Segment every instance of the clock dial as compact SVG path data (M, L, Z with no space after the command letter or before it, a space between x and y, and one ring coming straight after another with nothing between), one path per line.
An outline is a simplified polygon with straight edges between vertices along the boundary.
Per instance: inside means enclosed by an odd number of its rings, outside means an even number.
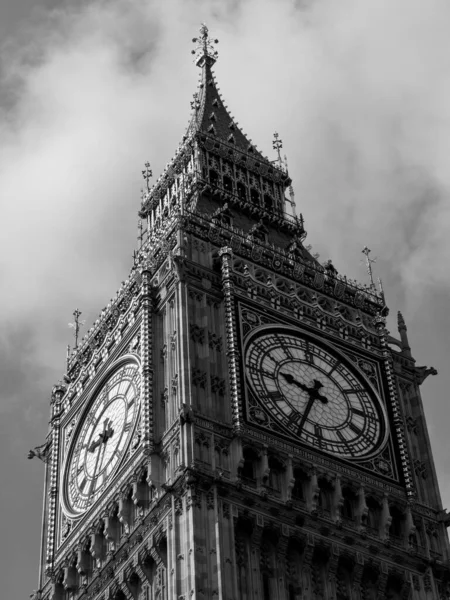
M133 433L139 407L140 381L139 366L134 363L127 363L118 368L95 394L94 399L82 419L68 455L68 464L65 471L65 500L72 513L81 513L96 501L124 457Z
M260 424L268 422L265 415L269 413L287 433L303 442L330 453L347 458L362 458L375 453L383 444L386 434L386 418L382 404L376 392L361 373L334 349L304 335L301 331L281 326L273 327L266 326L255 331L247 342L245 352L245 365L247 381L260 406L250 410L250 417Z

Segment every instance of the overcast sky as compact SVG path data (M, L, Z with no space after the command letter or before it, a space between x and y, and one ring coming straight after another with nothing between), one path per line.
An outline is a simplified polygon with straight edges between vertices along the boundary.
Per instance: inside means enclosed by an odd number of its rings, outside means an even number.
M395 314L401 309L407 322L413 352L418 364L433 365L440 374L425 381L422 391L445 506L450 504L450 437L449 308L450 206L450 6L447 0L276 0L164 0L107 0L63 4L54 0L6 0L0 4L0 197L2 233L0 239L0 441L1 587L5 599L22 600L37 587L42 491L44 467L38 460L26 461L27 450L45 441L51 387L63 375L72 312L78 306L89 326L127 276L135 243L142 167L148 159L157 176L174 153L189 120L190 102L199 74L189 54L201 20L207 22L221 54L214 69L225 101L245 132L263 152L275 158L270 144L275 130L282 138L295 188L298 211L304 214L309 240L324 261L331 257L339 272L367 282L361 250L367 244L377 258L376 275L382 277L391 314L389 328L397 336Z

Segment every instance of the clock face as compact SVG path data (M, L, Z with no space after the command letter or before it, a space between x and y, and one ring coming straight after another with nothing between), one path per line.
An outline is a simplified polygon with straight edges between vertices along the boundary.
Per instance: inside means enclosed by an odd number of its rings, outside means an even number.
M139 366L135 363L128 363L118 367L97 392L88 410L82 418L68 455L68 462L65 470L64 491L66 503L71 513L80 514L96 501L123 459L134 431L139 408L140 386Z
M249 408L249 417L254 422L270 427L271 417L290 436L324 451L346 458L365 458L379 450L384 442L387 430L385 413L378 395L362 374L338 352L293 328L265 326L254 331L246 344L245 355L245 366L247 381L258 404Z

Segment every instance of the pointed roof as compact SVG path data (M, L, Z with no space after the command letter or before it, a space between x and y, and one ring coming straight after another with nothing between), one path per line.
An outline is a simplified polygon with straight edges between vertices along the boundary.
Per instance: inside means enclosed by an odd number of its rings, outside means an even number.
M231 116L226 105L221 97L219 90L212 68L218 57L218 53L214 46L219 40L211 40L207 26L202 24L199 37L193 38L193 42L197 44L197 49L191 52L196 55L195 62L202 70L198 91L194 95L194 100L191 104L193 108L193 116L188 128L188 135L203 133L216 137L221 142L226 144L243 153L251 153L254 158L276 168L271 161L260 153L252 142L242 131L239 127L236 120Z
M174 174L178 169L178 164L186 161L190 152L192 139L198 136L207 137L212 142L216 140L230 149L252 158L255 164L262 163L265 167L266 172L272 172L278 181L282 182L285 188L290 185L291 180L280 159L274 162L260 153L252 142L242 131L238 126L237 122L230 114L220 95L219 90L212 68L218 57L218 53L214 46L219 40L209 38L209 31L206 25L202 24L199 37L192 39L198 46L192 52L195 56L195 64L202 69L198 89L191 104L193 113L185 134L173 157L151 189L143 193L142 204L139 214L141 218L145 217L153 200L158 198L159 194L163 193Z

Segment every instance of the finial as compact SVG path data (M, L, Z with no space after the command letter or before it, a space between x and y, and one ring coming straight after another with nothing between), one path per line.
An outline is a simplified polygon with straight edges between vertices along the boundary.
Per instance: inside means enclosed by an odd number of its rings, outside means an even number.
M283 146L282 140L279 137L279 135L276 131L273 135L274 138L272 142L273 148L273 149L277 151L277 155L278 155L277 161L280 166L282 166L282 160L280 151Z
M70 346L68 343L67 347L66 356L66 365L67 371L69 370L70 354Z
M145 170L142 170L142 174L145 181L146 179L146 184L147 190L148 192L150 188L149 185L149 181L152 176L152 171L150 167L150 163L148 162L146 162L144 166L145 166Z
M366 261L367 271L370 278L371 286L373 288L375 287L373 279L372 263L376 263L376 258L372 260L369 256L369 255L371 251L366 245L361 252L366 255Z
M69 326L70 327L74 329L75 344L74 348L77 349L78 345L78 340L80 328L82 326L85 324L85 320L80 320L79 317L81 316L82 312L77 309L76 308L73 314L74 318L74 322L68 324Z
M191 51L192 54L196 55L195 64L201 68L206 64L212 66L216 61L218 57L218 52L214 48L213 44L217 44L219 40L215 39L213 40L209 38L209 31L207 25L203 23L200 29L200 37L193 38L192 42L197 44L197 48Z
M402 314L399 310L397 316L398 327L398 331L401 339L402 353L407 356L411 357L411 350L407 334L407 328Z

